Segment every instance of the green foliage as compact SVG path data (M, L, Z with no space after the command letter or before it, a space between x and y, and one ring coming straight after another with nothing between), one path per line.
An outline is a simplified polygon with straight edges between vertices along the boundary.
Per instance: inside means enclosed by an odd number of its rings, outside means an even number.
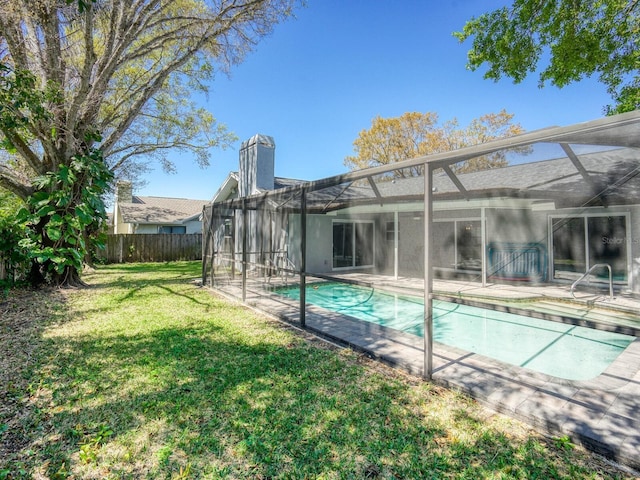
M61 275L69 268L81 271L85 256L96 247L104 244L101 235L103 222L107 219L103 196L109 186L112 175L105 165L100 150L93 150L86 155L74 156L69 166L62 165L55 171L34 179L34 184L37 188L36 192L28 198L26 206L20 209L16 217L16 223L27 225L25 238L18 242L19 247L28 252L29 258L44 267L46 272Z
M103 424L99 426L98 431L93 435L88 438L80 445L79 456L81 462L89 464L90 463L95 463L97 459L100 447L108 441L108 440L114 433L111 427Z
M66 4L69 5L77 2L79 12L82 13L86 11L87 9L91 8L91 4L96 3L97 0L66 0Z
M13 140L18 136L24 140L30 139L32 135L28 127L38 122L47 123L51 118L51 113L46 106L50 104L60 101L60 93L56 85L49 81L41 90L37 77L31 72L27 70L13 70L4 63L0 63L0 130L6 134L0 138L0 148L15 155L16 150ZM52 130L50 135L54 138L56 132Z
M21 208L22 203L18 197L7 191L0 188L0 261L5 263L8 271L8 278L4 279L0 279L0 287L4 284L11 285L26 275L28 264L28 256L26 251L18 246L19 241L25 236L25 226L15 221L16 212Z
M14 216L17 211L18 211L22 204L19 198L10 192L0 187L0 223L4 219Z
M567 435L563 435L565 436L558 437L554 439L554 443L556 447L560 450L565 450L567 451L572 450L576 447L575 446L572 442L570 437Z
M14 201L0 211L0 253L9 263L12 269L25 273L33 262L42 267L37 279L31 276L32 284L62 275L75 277L82 268L84 258L100 239L101 223L107 219L102 196L107 192L112 175L106 166L100 150L84 148L85 153L75 155L55 168L51 168L43 175L31 177L30 185L31 193L21 207L16 209L15 195ZM0 147L12 154L17 153L15 142L23 142L30 137L30 125L49 122L53 115L51 107L61 101L59 90L51 83L40 89L36 77L28 71L11 71L6 65L0 64L0 70L4 75L0 76L0 130L6 134L0 139ZM88 145L101 140L100 136L88 127L85 131L82 145ZM51 128L50 135L55 138L57 133L55 128Z
M179 0L162 3L155 0L120 1L116 0L43 0L36 2L0 2L0 37L3 47L0 62L0 148L9 154L0 158L0 185L28 203L12 226L25 229L17 245L13 236L5 242L16 252L27 251L31 260L45 269L29 270L33 282L44 274L54 281L80 269L84 254L92 249L86 244L99 230L100 219L104 217L104 206L99 196L106 190L107 168L124 178L135 178L154 160L170 171L175 168L168 152L191 153L202 167L208 165L211 147L228 147L236 138L208 112L194 107L190 97L194 91L205 92L215 72L241 61L246 53L279 22L290 17L297 0L247 0L216 2L200 0ZM90 132L99 130L105 137L99 138ZM94 158L100 148L100 159Z
M542 2L535 0L515 0L511 7L504 7L482 15L467 22L462 31L453 33L462 42L473 36L472 48L468 54L468 68L475 70L486 64L485 78L499 80L503 75L511 78L517 83L536 71L543 58L549 58L548 64L540 71L539 78L540 87L549 82L553 85L562 87L595 74L607 88L615 103L605 108L608 114L640 109L640 2L625 0L591 0L580 2L572 0L553 0Z
M23 70L12 71L9 66L0 63L0 124L7 129L26 126L33 117L41 118L45 117L47 113L43 106L44 102L44 97L41 91L36 89L37 79L31 72Z
M33 192L19 209L16 197L3 191L3 196L10 200L0 213L0 252L12 269L25 273L31 261L44 267L45 272L61 275L69 268L81 271L84 256L91 246L86 244L87 232L97 232L99 224L106 216L102 195L107 191L111 175L106 168L100 150L91 150L85 155L76 155L66 164L60 164L57 169L31 179L31 185ZM14 142L29 139L29 126L39 122L48 122L52 116L49 106L60 101L60 93L52 83L40 90L36 77L30 72L21 70L11 71L4 63L0 65L0 127L5 134L0 140L0 147L12 155L17 152ZM83 139L87 142L99 140L99 135L89 132ZM50 134L53 138L58 134L53 127Z
M0 218L0 261L4 262L8 272L8 278L4 279L0 279L0 286L4 284L11 285L25 277L28 270L28 252L18 244L24 237L25 231L24 226L17 223L11 218Z

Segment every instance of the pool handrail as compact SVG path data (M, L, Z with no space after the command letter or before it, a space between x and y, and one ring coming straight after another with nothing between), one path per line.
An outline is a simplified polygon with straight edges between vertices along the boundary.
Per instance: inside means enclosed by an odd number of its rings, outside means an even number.
M608 268L609 280L609 300L612 301L614 297L613 296L613 289L612 270L610 265L605 263L599 263L592 266L579 278L571 285L570 292L573 298L576 299L575 295L574 290L577 285L583 280L589 276L594 269L604 267Z

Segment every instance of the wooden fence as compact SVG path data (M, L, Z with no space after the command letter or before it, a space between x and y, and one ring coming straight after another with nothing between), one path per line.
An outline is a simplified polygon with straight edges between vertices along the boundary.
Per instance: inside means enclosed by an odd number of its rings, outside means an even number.
M97 252L98 257L108 263L145 262L156 262L190 260L202 260L202 234L118 234L116 235L108 235L105 249Z

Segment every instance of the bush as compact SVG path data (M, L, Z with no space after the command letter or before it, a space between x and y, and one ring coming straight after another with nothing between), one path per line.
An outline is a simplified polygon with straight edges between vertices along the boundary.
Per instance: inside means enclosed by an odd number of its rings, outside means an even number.
M30 268L31 263L27 253L19 244L20 240L25 237L24 226L21 226L11 221L13 219L0 218L0 261L2 265L0 272L0 285L11 285L25 280Z

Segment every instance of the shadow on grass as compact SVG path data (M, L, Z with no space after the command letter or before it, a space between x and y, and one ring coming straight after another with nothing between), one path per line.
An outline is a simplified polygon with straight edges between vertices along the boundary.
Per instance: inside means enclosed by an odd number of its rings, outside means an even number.
M114 300L120 303L125 303L133 300L144 291L149 291L154 287L160 290L154 295L159 296L167 293L187 299L194 303L204 306L209 306L209 304L197 300L195 295L189 295L179 292L177 287L190 283L196 284L200 278L201 268L201 262L172 262L168 263L126 264L119 264L102 266L94 273L85 276L89 283L89 290L95 290L97 294L106 291L123 293ZM88 308L82 311L83 315L94 313L105 313L112 308L111 303L97 308Z
M458 478L485 478L500 472L515 478L576 478L574 474L561 473L563 461L557 457L555 464L545 446L537 440L513 441L497 430L489 429L468 413L458 417L456 427L414 413L407 385L369 376L363 369L349 366L334 353L303 345L281 345L267 342L247 343L225 339L225 330L214 326L163 329L147 335L109 337L102 340L60 340L55 347L60 352L50 378L54 403L59 406L50 418L52 442L44 446L51 452L59 448L58 458L66 461L106 427L114 434L108 441L118 443L120 449L96 443L95 460L88 459L87 464L110 465L111 474L137 477L145 473L152 477L174 475L187 465L197 473L263 478L310 478L334 474L357 477L437 478L454 475ZM464 431L472 433L470 438L461 438Z
M395 428L386 428L384 423L396 417L393 404L383 392L390 388L381 383L368 384L366 393L357 388L364 380L357 371L345 372L344 364L334 355L304 346L290 347L266 343L248 344L217 339L218 329L208 328L163 329L147 336L116 336L100 341L65 341L57 345L57 350L69 353L58 357L50 382L58 387L51 393L57 405L70 405L54 414L51 422L55 427L56 444L69 453L78 448L78 435L94 435L101 425L108 425L120 442L131 446L130 456L137 457L138 435L154 437L145 448L161 450L168 454L164 468L177 470L177 465L170 465L171 453L182 452L194 466L205 470L213 457L219 462L218 471L246 475L278 476L285 464L292 475L315 476L336 469L357 470L356 457L363 454L372 463L386 455L399 438L423 439L399 446L406 456L409 447L415 460L424 455L422 442L443 434L442 428L411 423ZM152 456L148 469L162 469ZM444 461L432 453L435 463ZM85 432L79 432L77 425L85 426Z
M200 279L202 272L201 262L194 261L183 262L147 263L113 264L99 266L95 272L84 276L91 288L97 290L114 288L136 288L142 285L154 285L183 284L187 281ZM95 281L97 276L99 280Z
M42 379L37 373L43 354L43 333L47 328L64 320L68 314L64 296L60 290L23 288L9 291L6 301L0 307L0 479L18 477L31 478L22 452L29 451L29 447L36 441L43 414L33 401Z
M180 265L168 275L156 279L141 267L109 268L109 275L125 275L124 281L100 277L102 284L111 284L117 304L78 312L61 311L68 317L122 308L128 301L133 302L146 285L155 286L149 308L162 308L162 297L170 294L204 311L202 317L160 328L123 332L119 330L41 337L42 328L36 332L38 352L29 372L25 370L30 397L22 402L34 406L10 427L21 425L25 441L11 456L11 478L31 478L39 472L50 478L76 477L147 478L169 478L182 475L242 478L440 478L444 477L467 478L590 478L588 469L572 457L568 460L536 437L512 438L475 416L474 404L424 384L417 387L397 379L373 373L330 350L316 347L283 330L255 319L238 308L212 307L202 295L183 288L193 267ZM446 416L447 402L459 402L460 414ZM136 289L130 297L121 298L119 288Z

